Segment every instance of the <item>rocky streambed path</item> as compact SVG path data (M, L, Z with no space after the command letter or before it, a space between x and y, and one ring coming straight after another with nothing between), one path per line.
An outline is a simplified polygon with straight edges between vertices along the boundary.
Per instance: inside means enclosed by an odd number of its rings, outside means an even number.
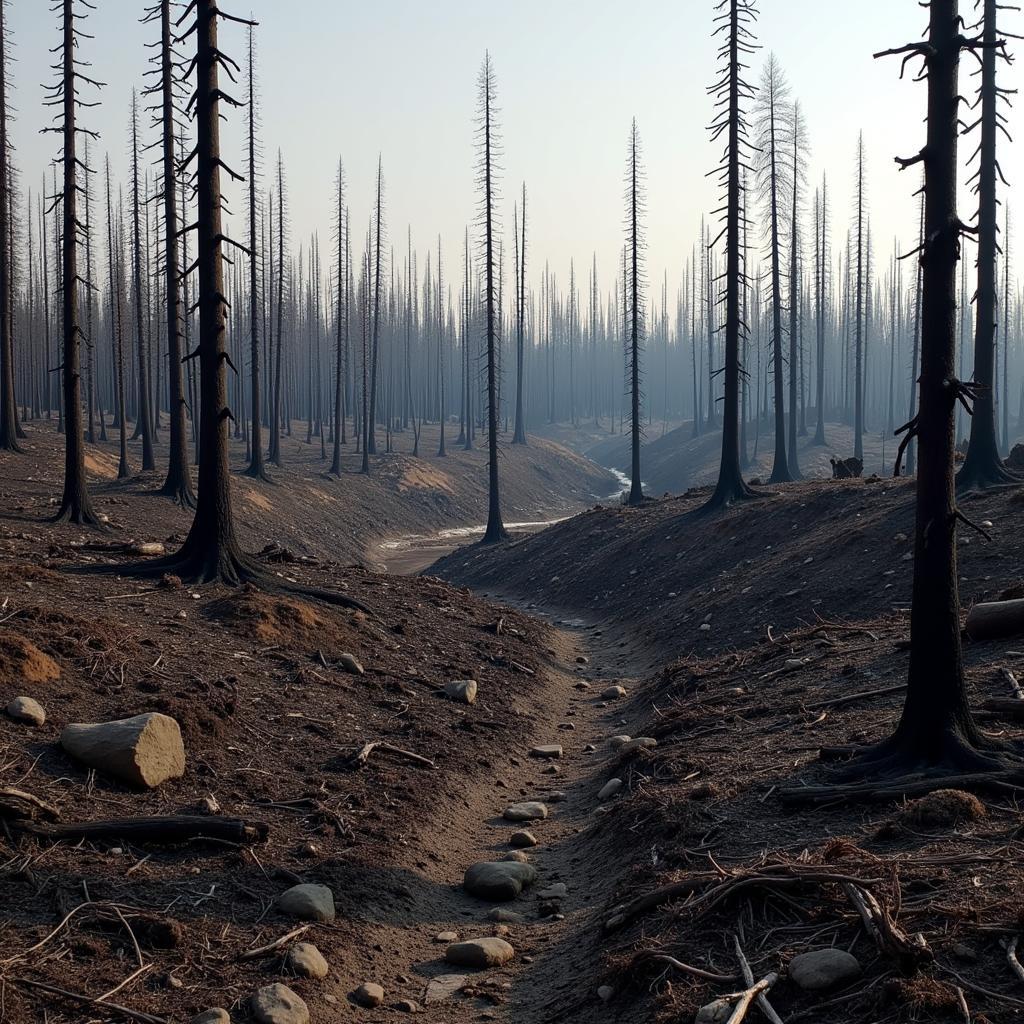
M487 765L489 781L468 786L459 806L423 807L424 830L410 842L418 876L409 878L403 914L375 914L373 894L368 894L365 919L353 923L365 953L353 974L345 964L321 965L307 935L284 953L291 968L307 978L331 976L358 1019L384 1019L365 1010L387 1010L437 1022L490 1020L523 1023L561 1020L564 1010L589 1004L596 1015L613 993L596 983L600 960L600 918L619 875L614 852L603 847L599 828L604 812L620 794L613 768L630 731L626 709L632 683L618 645L579 620L555 620L541 714L533 743L520 749L496 748ZM307 1024L308 1009L285 984L275 984L253 995L252 1016L265 1024Z

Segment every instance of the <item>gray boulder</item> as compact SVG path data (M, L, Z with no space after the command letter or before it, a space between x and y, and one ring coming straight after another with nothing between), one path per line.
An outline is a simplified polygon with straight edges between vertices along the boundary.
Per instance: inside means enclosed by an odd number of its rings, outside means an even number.
M467 892L480 899L499 902L506 902L516 899L524 889L535 882L539 874L532 865L515 861L502 861L500 862L479 862L471 866L465 873L463 885Z

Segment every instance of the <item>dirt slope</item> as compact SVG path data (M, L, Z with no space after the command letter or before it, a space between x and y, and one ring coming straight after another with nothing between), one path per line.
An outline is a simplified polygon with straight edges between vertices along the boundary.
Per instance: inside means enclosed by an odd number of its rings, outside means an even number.
M692 423L676 424L649 424L645 429L641 460L642 477L648 496L677 495L690 488L711 485L717 478L721 449L721 433L716 431L693 438ZM543 433L606 467L627 470L630 464L628 437L585 425L575 430L561 424L543 427ZM815 446L811 436L798 438L798 465L803 479L826 479L832 476L830 458L844 459L854 454L853 430L849 425L831 423L826 426L826 446ZM891 475L898 440L870 432L864 436L864 474ZM762 426L759 438L752 428L748 435L749 464L744 470L746 477L768 480L773 464L774 438L770 430Z
M329 462L321 461L319 441L305 445L305 425L295 424L295 437L282 439L284 468L268 467L273 483L255 482L239 475L234 478L236 508L244 545L254 551L273 541L298 553L349 563L376 562L376 543L389 537L485 523L487 506L486 450L479 448L467 452L455 446L450 434L447 458L437 458L438 428L425 427L421 441L422 458L411 458L412 434L395 436L396 454L385 454L383 437L369 477L359 473L359 458L350 442L343 459L344 475L339 479L324 474ZM502 451L501 480L504 515L509 522L553 518L571 513L619 488L614 476L558 443L536 438L528 447L505 446ZM116 528L146 529L145 540L185 534L191 514L150 493L162 485L162 474L140 474L118 483L116 443L88 447L87 467L96 504ZM62 440L49 425L31 425L26 456L12 457L0 452L0 516L32 522L47 515L60 492L63 453ZM232 463L239 471L245 466L244 442L232 441ZM136 497L144 499L145 516L133 518L130 508ZM130 460L136 469L142 461L133 444ZM164 449L157 447L158 465Z
M664 659L750 646L768 625L784 630L824 618L856 621L906 606L910 599L913 510L913 483L889 480L808 482L783 486L771 497L732 508L725 515L704 519L691 514L708 495L704 491L648 503L639 509L600 506L537 534L490 549L463 548L437 563L430 572L489 593L511 595L548 608L600 619L629 631L636 651L646 653L645 667L652 668ZM1008 491L966 500L963 508L977 522L990 522L991 543L966 528L960 531L961 597L965 606L1021 583L1024 546L1018 526L1022 512L1020 492Z

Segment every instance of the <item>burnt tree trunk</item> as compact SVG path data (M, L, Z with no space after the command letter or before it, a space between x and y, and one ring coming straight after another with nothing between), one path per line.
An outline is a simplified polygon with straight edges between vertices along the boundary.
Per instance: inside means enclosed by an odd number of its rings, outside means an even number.
M143 255L141 231L141 205L138 156L138 120L136 94L132 94L132 194L133 216L133 286L135 311L138 393L137 422L134 436L142 438L142 471L155 470L148 370L148 348L144 326L144 299L142 287L142 267Z
M256 107L254 73L253 29L250 25L248 45L248 163L249 188L248 192L249 238L250 337L251 432L250 459L245 475L268 482L263 451L260 349L260 336L259 331L261 307L257 261L256 142Z
M75 56L77 44L76 19L73 0L62 0L63 38L61 51L63 74L60 95L63 111L62 277L61 281L63 342L62 361L63 402L65 429L65 461L63 494L56 519L82 525L100 526L100 521L92 507L85 478L83 424L81 394L80 344L82 335L79 319L78 291L82 281L78 273L77 246L81 224L77 215L79 189L77 175L80 162L77 156L77 80L85 78L76 68Z
M481 83L481 98L483 110L482 158L482 180L484 207L484 238L483 242L485 290L488 453L488 521L483 543L498 542L507 535L501 516L499 487L497 383L496 352L498 333L495 293L494 225L495 178L493 130L494 102L494 76L489 54L485 59Z
M10 187L9 149L7 127L7 66L6 7L0 2L0 237L3 241L0 251L0 449L19 453L16 407L13 333L10 328L9 310L12 296L9 249L6 241L9 233Z
M980 139L976 191L979 199L977 281L973 381L977 387L971 420L969 445L964 462L956 476L959 489L978 489L1009 482L1013 479L1001 460L997 437L995 404L997 281L996 262L998 243L996 179L997 169L998 94L996 81L997 41L997 0L984 0L983 38L986 45L982 55ZM1004 407L1009 397L1004 393ZM1004 336L1004 349L1008 339Z
M719 474L715 490L704 509L709 511L724 508L736 501L754 497L754 493L743 480L740 463L739 439L740 333L747 329L741 324L740 305L741 272L741 146L746 144L747 128L741 101L749 97L751 89L742 78L743 56L751 51L743 40L750 37L750 26L757 14L750 0L728 0L728 7L716 16L716 25L725 27L726 39L719 51L722 74L711 90L713 96L724 102L722 112L711 126L712 142L725 135L726 145L718 176L725 193L726 240L724 390L722 446Z
M168 350L169 428L169 457L167 474L161 493L190 508L196 505L189 468L182 362L184 357L182 332L183 320L181 289L179 279L180 269L176 191L177 173L175 155L175 57L172 47L171 0L160 0L161 37L160 60L160 83L164 225L165 294Z

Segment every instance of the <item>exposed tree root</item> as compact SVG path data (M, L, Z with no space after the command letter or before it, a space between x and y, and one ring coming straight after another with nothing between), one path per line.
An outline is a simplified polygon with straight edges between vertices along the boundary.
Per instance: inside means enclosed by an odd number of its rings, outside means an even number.
M847 800L884 801L923 795L938 789L953 788L971 791L1013 793L1024 791L1024 759L1018 754L993 743L975 747L961 737L951 733L944 737L937 756L920 749L908 748L895 735L875 746L826 748L821 751L822 760L853 759L848 765L834 773L824 785L786 787L779 790L779 798L789 805L823 804Z
M169 498L175 503L186 509L195 510L197 500L191 485L186 482L168 482L159 490L152 492L154 496Z
M721 512L738 503L753 500L763 500L775 496L774 492L760 492L753 489L741 479L724 485L721 481L708 501L690 513L695 519Z
M1010 486L1024 482L1007 468L997 455L991 459L979 459L972 460L969 451L967 458L955 476L956 491L961 494L973 491L985 491L995 488Z
M143 578L149 578L173 575L190 584L197 585L221 583L234 588L249 584L268 593L309 598L336 606L361 611L371 616L373 611L357 599L335 591L289 583L270 574L251 557L234 549L234 545L205 545L197 550L187 542L177 553L151 560L124 565L78 566L76 571L93 573L100 572Z

